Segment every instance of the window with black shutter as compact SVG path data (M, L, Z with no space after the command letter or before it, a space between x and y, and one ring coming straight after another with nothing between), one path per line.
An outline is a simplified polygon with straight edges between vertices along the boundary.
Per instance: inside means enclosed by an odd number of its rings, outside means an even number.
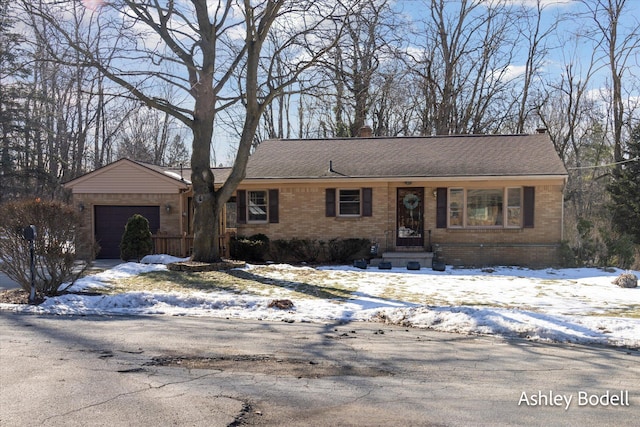
M367 217L371 217L372 215L373 204L372 195L372 188L362 188L362 216Z
M437 188L436 193L437 200L436 203L437 209L436 216L437 214L436 223L436 228L447 228L447 188L441 188Z
M326 204L325 208L326 212L326 217L336 217L336 189L332 188L328 188L326 191Z
M237 216L237 223L242 224L260 222L279 223L279 191L276 189L271 189L267 191L263 190L238 190L236 198Z
M524 187L523 192L523 228L534 228L534 218L535 196L535 187Z
M272 189L268 191L268 205L269 219L269 223L279 223L279 193L277 189Z
M241 224L245 224L247 221L247 209L246 190L237 190L237 204L236 202L237 209L237 223Z

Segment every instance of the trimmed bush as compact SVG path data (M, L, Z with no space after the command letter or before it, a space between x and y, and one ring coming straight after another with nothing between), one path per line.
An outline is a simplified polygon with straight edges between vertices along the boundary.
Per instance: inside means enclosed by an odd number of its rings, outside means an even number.
M371 241L368 239L349 238L347 239L333 239L329 241L329 262L348 263L358 259L368 258L370 255Z
M295 238L290 240L278 239L270 242L269 249L269 256L271 260L278 262L307 262L311 263L324 262L326 259L326 242L307 239L297 239Z
M334 238L328 242L310 239L278 239L271 241L263 233L247 237L240 236L231 242L231 254L233 258L247 261L262 262L268 260L285 263L350 263L357 259L370 259L370 250L371 244L370 240L353 238L345 239Z
M120 245L120 258L124 261L135 259L139 262L144 256L152 253L153 246L152 235L149 226L148 220L143 216L139 214L135 214L128 219Z
M240 236L231 240L230 251L232 258L251 262L264 262L269 246L269 237L263 234L256 234L248 237Z

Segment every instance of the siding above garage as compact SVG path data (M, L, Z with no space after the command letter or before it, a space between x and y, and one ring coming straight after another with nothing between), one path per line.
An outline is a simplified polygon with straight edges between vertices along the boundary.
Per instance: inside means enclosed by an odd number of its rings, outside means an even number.
M83 193L104 194L108 193L131 194L149 193L160 194L174 194L189 188L189 182L181 179L175 174L166 174L140 163L126 159L122 159L75 179L65 184L65 187L71 189L74 194Z

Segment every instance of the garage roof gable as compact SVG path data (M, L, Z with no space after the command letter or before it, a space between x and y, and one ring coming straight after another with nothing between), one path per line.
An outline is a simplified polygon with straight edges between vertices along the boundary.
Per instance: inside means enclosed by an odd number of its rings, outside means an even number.
M115 162L81 176L64 184L65 188L71 189L74 194L83 193L103 193L146 194L150 193L159 194L170 194L179 192L189 188L190 183L176 174L165 174L162 170L150 167L143 163L125 159L121 159Z

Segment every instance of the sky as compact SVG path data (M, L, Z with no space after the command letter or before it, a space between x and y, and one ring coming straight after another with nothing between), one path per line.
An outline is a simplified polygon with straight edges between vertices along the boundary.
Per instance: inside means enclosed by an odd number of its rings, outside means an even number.
M606 345L618 347L640 348L640 288L622 288L611 283L624 271L617 269L606 270L591 268L530 270L516 267L498 267L490 269L454 269L448 265L444 273L425 268L415 271L397 268L388 271L371 268L363 270L346 265L317 268L278 264L274 265L247 265L243 271L265 278L261 282L274 281L272 286L264 284L234 292L219 290L204 291L183 290L179 292L145 291L98 295L73 293L49 298L39 306L0 304L0 310L41 315L105 315L190 316L271 321L328 323L368 321L399 324L404 326L453 333L524 339L535 341ZM166 263L180 260L166 255L147 256L139 263L124 263L103 272L80 279L70 289L76 292L111 288L121 281L146 272L166 270ZM312 286L349 289L350 295L347 299L316 298L281 284L298 282L303 279ZM290 299L294 305L292 309L284 310L268 307L276 299ZM640 271L631 271L636 277L640 277Z

